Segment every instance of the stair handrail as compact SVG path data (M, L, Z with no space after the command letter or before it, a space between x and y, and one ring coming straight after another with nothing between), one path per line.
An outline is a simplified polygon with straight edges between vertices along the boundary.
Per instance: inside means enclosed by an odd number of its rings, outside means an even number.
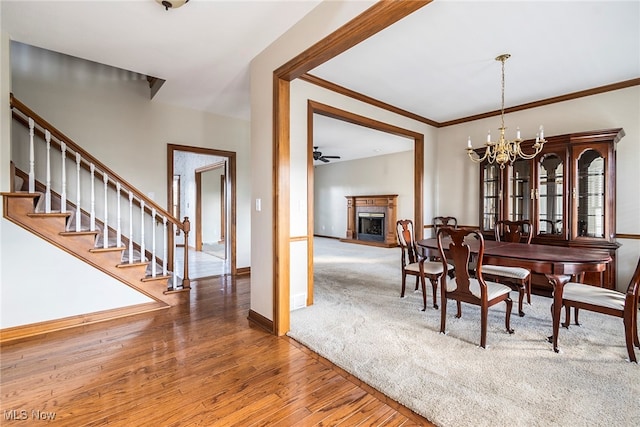
M188 273L188 234L190 230L190 222L187 216L182 222L165 209L136 188L95 157L89 153L74 141L19 100L11 92L10 97L10 104L13 119L29 128L29 119L33 120L39 127L48 131L52 137L50 143L59 149L63 148L55 139L64 143L66 148L81 156L81 167L90 172L94 169L108 181L108 185L115 189L119 182L121 189L135 195L134 201L136 205L151 215L158 215L164 217L178 229L183 232L185 237L184 254L184 269L182 283L183 289L189 289L190 281ZM174 247L174 233L168 233L168 247ZM37 128L33 129L41 138L45 139L45 132ZM168 253L168 263L173 266L173 253Z

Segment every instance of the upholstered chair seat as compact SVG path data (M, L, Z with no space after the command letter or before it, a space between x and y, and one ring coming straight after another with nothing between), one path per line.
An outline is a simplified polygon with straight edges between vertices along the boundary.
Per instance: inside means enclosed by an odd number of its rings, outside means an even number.
M626 298L626 294L613 290L593 286L589 286L579 283L569 282L563 286L563 299L619 310L624 310Z
M637 362L634 346L640 348L640 342L637 323L638 311L638 300L640 296L640 258L626 292L620 292L614 289L609 289L576 282L569 282L564 285L562 295L562 303L565 308L565 321L562 325L568 329L571 322L570 313L570 308L574 307L575 319L575 324L579 326L579 310L586 310L597 313L618 317L623 319L626 346L630 362Z
M495 265L483 265L483 274L488 275L494 275L511 278L522 280L524 280L528 278L530 274L530 270L524 268L518 267L510 267Z
M508 286L493 282L486 281L487 291L487 299L491 300L502 295L507 294L511 291L511 288ZM469 280L469 289L472 294L477 298L481 298L480 284L477 279L471 278ZM456 290L457 286L456 279L455 278L447 280L447 291L452 292Z
M443 270L443 266L441 262L425 261L423 264L423 270L426 275L438 275L442 274ZM412 272L416 274L420 274L420 270L419 261L414 263L408 264L405 268L408 272ZM452 265L448 264L448 269L451 270L454 268Z

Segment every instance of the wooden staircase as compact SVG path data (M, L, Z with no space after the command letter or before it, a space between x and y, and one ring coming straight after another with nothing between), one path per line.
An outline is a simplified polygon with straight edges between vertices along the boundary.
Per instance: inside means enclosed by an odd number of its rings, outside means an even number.
M189 297L188 246L179 244L176 235L188 242L190 227L189 219L180 220L121 177L48 122L11 95L12 117L16 126L12 135L15 144L25 144L11 154L11 192L2 193L5 218L150 298L151 302L51 321L2 329L0 333L0 342L109 319L170 307ZM179 245L183 260L179 262L177 254Z
M111 246L104 248L102 244L96 245L103 240L103 231L68 231L67 223L71 215L69 212L63 213L58 212L44 213L39 212L35 209L44 196L42 193L15 192L11 193L3 193L3 205L5 217L16 224L46 240L61 249L73 255L167 307L177 304L181 299L189 295L188 288L169 292L168 282L172 275L151 277L147 273L150 263L138 253L136 262L123 262L123 255L128 249L124 246Z

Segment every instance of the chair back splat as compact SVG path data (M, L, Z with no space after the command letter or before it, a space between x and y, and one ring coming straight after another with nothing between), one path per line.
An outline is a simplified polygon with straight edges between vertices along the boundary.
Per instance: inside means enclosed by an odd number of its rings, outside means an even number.
M494 230L496 241L502 241L518 243L530 243L532 238L532 232L530 220L508 221L510 220L500 220L496 222Z
M443 226L450 226L454 228L458 228L458 222L456 217L448 216L437 216L433 218L432 224L434 233L434 236L437 235L438 229Z
M458 229L451 227L441 227L437 233L438 246L443 265L446 265L446 258L452 259L456 267L453 280L446 275L441 276L441 297L442 301L441 314L441 334L446 332L446 321L447 299L456 300L457 308L456 318L462 317L461 302L480 306L481 316L481 335L480 346L486 348L486 343L488 312L489 307L501 302L505 302L506 308L505 326L508 333L512 335L513 331L510 327L510 318L512 307L512 302L509 296L511 287L498 283L484 281L482 274L482 259L484 252L484 239L478 231L464 228ZM469 273L469 266L472 256L472 252L467 240L476 238L478 242L478 251L473 255L477 258L476 277L472 277Z

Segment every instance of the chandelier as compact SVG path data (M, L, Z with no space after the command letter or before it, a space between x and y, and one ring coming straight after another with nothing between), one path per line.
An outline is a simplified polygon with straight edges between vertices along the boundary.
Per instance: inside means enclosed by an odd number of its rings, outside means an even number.
M505 62L510 56L510 54L503 54L496 57L495 60L500 61L502 68L502 83L501 88L502 92L501 105L501 125L499 138L497 142L491 141L490 130L487 136L486 149L482 157L476 154L472 146L470 137L468 138L467 147L467 152L471 160L478 163L486 160L490 163L498 163L502 169L508 163L513 163L517 158L532 159L541 151L545 142L543 125L540 125L536 140L532 147L534 151L533 153L526 153L522 151L521 144L520 131L517 127L516 135L516 139L512 140L505 139L504 108L504 100L505 74L504 70Z

